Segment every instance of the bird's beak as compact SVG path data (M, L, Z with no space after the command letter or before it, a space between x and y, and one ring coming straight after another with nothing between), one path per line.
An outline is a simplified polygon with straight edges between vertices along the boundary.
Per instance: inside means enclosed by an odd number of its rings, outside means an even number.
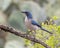
M20 12L24 14L26 13L24 12Z
M22 12L20 13L24 13L26 12Z

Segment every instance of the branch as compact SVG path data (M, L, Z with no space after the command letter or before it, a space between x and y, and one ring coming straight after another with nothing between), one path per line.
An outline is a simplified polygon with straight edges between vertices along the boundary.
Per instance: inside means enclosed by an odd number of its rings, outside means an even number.
M38 43L42 45L46 48L52 48L50 47L46 44L40 40L37 39L32 36L26 34L21 32L22 31L18 31L15 29L14 28L3 25L0 25L0 29L11 33L21 37L27 39L28 39L36 43Z

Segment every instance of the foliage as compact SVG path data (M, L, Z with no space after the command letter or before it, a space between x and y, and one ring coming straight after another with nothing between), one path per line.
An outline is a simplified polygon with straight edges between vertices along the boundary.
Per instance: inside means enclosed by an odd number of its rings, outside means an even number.
M42 26L46 28L44 29L46 29L52 32L54 34L52 35L51 35L48 33L44 31L40 30L36 30L35 38L36 36L36 38L41 40L45 42L47 45L51 46L51 48L59 48L60 46L58 45L60 42L60 26L55 25L57 24L54 24L50 25L52 24L47 25L43 23L42 22ZM29 40L26 40L25 38L25 43L26 47L31 48L46 48L41 45L37 43L34 43ZM58 18L54 16L55 17L51 17L55 20Z

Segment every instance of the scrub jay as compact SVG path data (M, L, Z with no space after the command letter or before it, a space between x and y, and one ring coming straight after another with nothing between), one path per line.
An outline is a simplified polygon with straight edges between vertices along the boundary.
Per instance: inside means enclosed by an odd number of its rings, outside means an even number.
M22 13L24 13L26 15L25 22L26 27L32 31L36 31L36 30L40 29L49 33L52 34L50 31L46 30L43 28L42 27L42 26L37 23L33 18L31 13L27 11L22 11Z

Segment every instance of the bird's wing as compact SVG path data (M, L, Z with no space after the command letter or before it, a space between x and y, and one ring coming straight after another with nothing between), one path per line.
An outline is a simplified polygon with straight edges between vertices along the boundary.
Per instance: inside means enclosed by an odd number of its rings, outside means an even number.
M33 20L31 22L32 24L37 26L41 28L41 30L45 31L51 34L54 34L52 33L51 32L47 30L42 28L42 26L41 26L36 22Z
M36 21L32 20L31 22L32 24L37 26L41 28L41 27Z

